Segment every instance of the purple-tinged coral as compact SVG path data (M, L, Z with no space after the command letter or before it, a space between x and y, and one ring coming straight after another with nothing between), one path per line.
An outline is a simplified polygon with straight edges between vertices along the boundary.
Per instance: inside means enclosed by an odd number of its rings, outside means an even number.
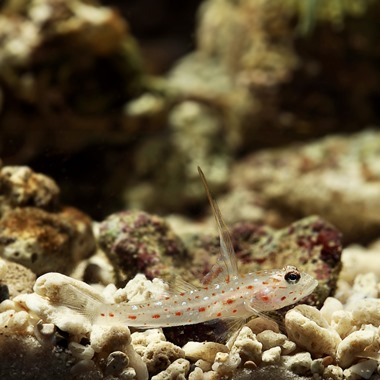
M111 215L99 225L99 243L113 264L117 276L117 280L122 282L138 273L143 273L149 278L153 278L168 273L168 268L175 262L182 262L186 256L184 247L181 241L175 234L163 219L155 215L151 215L141 211L126 211Z
M340 257L342 252L341 235L338 230L320 218L314 216L303 219L293 223L287 227L279 230L275 230L267 226L250 223L240 223L233 226L231 232L235 250L242 272L252 272L262 269L282 268L288 265L294 265L299 269L312 275L320 282L316 291L307 298L307 302L313 305L321 306L326 298L334 294L338 277L341 267ZM219 238L208 236L197 236L192 239L187 239L187 249L194 258L190 270L194 277L200 280L211 268L219 251Z

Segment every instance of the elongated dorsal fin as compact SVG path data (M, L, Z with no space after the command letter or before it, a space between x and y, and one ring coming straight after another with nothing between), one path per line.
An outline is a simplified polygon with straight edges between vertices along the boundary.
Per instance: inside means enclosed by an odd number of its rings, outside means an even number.
M165 292L164 296L178 295L178 294L190 292L200 290L198 287L186 281L179 276L177 275L171 275L167 274L162 276L163 280L169 285L169 290Z
M198 165L198 171L203 184L216 221L220 237L220 254L215 265L211 269L209 273L203 278L202 282L204 285L212 283L216 283L219 281L229 281L238 277L238 273L237 262L230 234L228 229L222 217L220 210L209 189L207 181L204 174Z

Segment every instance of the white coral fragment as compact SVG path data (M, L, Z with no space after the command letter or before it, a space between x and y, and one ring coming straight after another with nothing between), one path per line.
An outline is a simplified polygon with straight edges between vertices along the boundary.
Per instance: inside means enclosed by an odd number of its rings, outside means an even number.
M143 354L142 359L146 365L148 369L149 373L157 373L164 370L172 363L177 359L185 357L185 352L179 347L170 342L162 341L155 343L149 344Z
M257 339L262 345L262 350L270 350L268 349L279 347L282 354L286 355L290 353L296 349L296 344L288 339L286 335L279 333L277 333L271 330L266 330L256 335Z
M115 294L115 300L117 303L125 301L136 302L142 302L153 299L162 298L162 295L168 291L169 287L166 283L161 280L156 278L151 281L146 278L144 274L137 274L134 278L129 281L123 289L119 289Z
M376 330L371 328L367 328L359 331L356 331L347 336L337 347L337 356L336 354L338 364L343 368L347 368L357 360L358 356L363 355L366 348L372 344L373 344L376 334Z
M334 312L331 316L331 326L340 336L343 339L347 336L353 331L355 330L352 319L352 312L350 311L343 310L339 310Z
M225 345L213 342L201 342L203 343L195 342L189 342L182 347L185 352L185 357L192 361L196 361L201 359L205 361L210 363L214 362L216 354L219 352L224 352L224 353L228 352L228 348Z
M344 379L343 378L343 369L340 367L336 365L328 365L325 369L323 373L323 379L340 380Z
M352 316L353 322L357 325L367 324L371 324L375 326L380 326L380 299L364 299L357 303L355 308L352 312Z
M241 358L237 352L225 353L220 352L216 355L214 363L212 366L212 370L216 372L219 376L223 377L224 376L228 376L239 366L241 362Z
M68 344L68 348L74 357L81 360L89 360L93 358L95 352L94 351L92 347L88 345L86 346L76 342L71 342Z
M343 310L343 306L341 302L337 299L333 297L328 297L325 301L321 309L320 310L321 314L326 320L329 324L331 324L332 316L336 311Z
M308 373L309 372L311 367L312 361L310 353L306 352L301 352L303 353L298 353L292 356L283 356L282 358L284 366L291 371L299 375L303 375Z
M131 340L129 328L126 326L116 326L94 325L92 329L90 337L91 345L95 352L103 352L110 353L116 351L124 351Z
M262 357L262 362L268 364L272 364L280 361L281 357L281 347L273 347L263 352Z
M290 339L297 343L297 345L306 349L311 353L315 355L320 355L325 354L335 356L336 347L340 343L341 339L338 333L330 327L326 320L323 317L320 311L313 307L306 305L298 305L287 313L285 319L286 328Z
M234 343L231 349L231 353L237 352L240 356L242 358L256 362L261 359L262 349L262 344L257 339L256 335L252 332L250 328L244 326L241 330Z
M185 359L180 358L175 361L171 364L169 366L167 369L152 377L152 380L185 380L190 368L190 362Z

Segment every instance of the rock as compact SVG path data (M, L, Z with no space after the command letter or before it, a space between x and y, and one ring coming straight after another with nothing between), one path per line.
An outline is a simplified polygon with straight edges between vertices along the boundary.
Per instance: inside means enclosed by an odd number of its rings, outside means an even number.
M95 250L95 243L89 218L77 210L68 208L59 213L51 213L34 207L15 208L7 212L0 221L0 253L2 257L25 266L38 275L48 272L56 271L67 273L81 260L91 255Z
M5 260L0 260L0 266L4 266L4 270L0 270L0 286L6 286L8 291L8 298L13 298L19 294L27 293L31 293L33 288L34 283L36 278L35 274L27 268L19 264L15 263Z
M148 345L142 357L142 359L146 365L151 376L157 374L162 371L166 370L169 365L178 359L185 358L185 352L180 348L172 343L163 341L164 342L153 343Z
M355 307L352 311L352 321L356 326L360 326L364 324L370 324L374 326L380 326L380 312L379 314L380 306L380 298L373 299L375 298L367 298L369 299L364 299L358 302Z
M169 289L168 285L159 278L154 278L153 280L149 280L142 274L138 274L128 282L125 287L117 290L114 297L116 302L128 301L133 302L142 302L159 298Z
M343 369L336 365L328 365L325 369L323 373L323 378L327 378L333 380L343 380Z
M262 345L262 349L263 351L271 349L277 347L279 347L282 354L286 355L290 353L296 349L294 342L290 341L286 335L282 334L270 330L266 330L256 335L257 339Z
M318 355L325 354L335 356L337 346L341 340L340 336L329 325L318 310L308 305L298 305L287 313L285 317L285 325L289 338L295 342L298 346L306 349L314 355Z
M182 243L162 218L139 211L125 211L110 216L99 225L99 236L98 240L100 245L109 258L114 267L117 277L117 281L121 284L138 273L143 273L150 279L169 272L167 268L175 261L183 263L185 252Z
M183 351L184 350L186 358L194 362L201 359L210 363L213 363L216 355L219 352L224 352L224 353L228 352L228 348L225 345L213 342L205 342L201 343L197 342L189 342L182 347Z
M283 364L287 370L288 369L298 375L304 375L308 373L309 373L311 367L312 361L311 356L309 352L301 352L303 353L298 353L292 356L282 356Z
M262 358L262 362L266 364L274 364L280 361L281 357L281 347L273 347L269 349L264 351L263 350Z
M320 310L322 317L331 325L332 318L333 314L337 311L343 310L343 306L341 302L337 299L332 297L328 297L325 301L321 309Z
M169 365L167 369L152 377L152 380L167 380L172 379L185 380L190 368L190 364L187 360L180 358L175 361L171 364Z
M355 327L353 326L352 319L352 312L350 311L342 310L338 310L333 313L331 317L331 326L339 335L342 339L343 339L348 336L351 332L355 330Z
M5 166L0 171L0 214L3 215L7 211L19 207L35 207L50 211L56 210L59 202L59 189L55 181L45 175L33 172L28 166Z
M350 245L344 249L342 256L342 260L343 266L342 271L340 275L340 279L347 281L350 285L354 280L358 274L362 274L372 272L380 279L380 245L376 248L375 246L370 248L366 248L361 246L355 245Z
M267 226L249 223L240 223L233 225L230 229L240 270L244 273L257 271L263 269L283 268L287 265L294 265L300 270L313 276L318 280L319 284L316 290L301 302L321 307L326 298L333 295L336 289L338 277L342 266L340 258L342 251L341 235L339 231L321 218L313 216L295 222L284 228L277 230ZM189 272L199 280L208 272L214 263L219 252L219 238L214 236L198 234L184 239L187 250L192 257L190 272L184 261L175 271L184 277L188 275L187 279L194 282L194 279L189 278Z
M312 143L307 143L296 147L292 146L276 150L269 150L252 154L236 167L232 172L232 182L234 187L249 189L259 193L262 201L267 209L286 210L287 215L292 213L297 216L319 215L326 220L334 224L344 235L345 241L365 241L377 236L380 223L376 210L380 208L380 182L378 146L380 139L379 131L374 129L360 132L356 134L328 136Z
M373 329L369 328L364 330L355 331L350 334L344 339L340 343L337 348L337 353L336 355L339 366L343 368L347 368L351 365L357 360L359 356L363 355L366 348L370 346L374 341L377 332Z

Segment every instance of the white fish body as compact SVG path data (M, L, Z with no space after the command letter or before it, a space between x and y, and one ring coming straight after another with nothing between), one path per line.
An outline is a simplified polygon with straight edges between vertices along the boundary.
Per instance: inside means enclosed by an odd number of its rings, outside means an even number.
M295 303L310 294L316 287L318 283L314 278L306 273L300 273L294 266L288 266L284 269L266 270L244 274L238 274L237 263L229 232L224 222L217 204L210 194L207 183L202 171L198 168L201 178L203 182L219 229L221 248L217 262L203 280L203 287L197 287L180 280L181 291L175 290L156 300L138 303L127 303L111 304L105 303L102 299L83 291L79 291L71 284L61 287L58 305L68 307L79 312L89 318L93 324L109 324L124 323L130 326L145 328L164 327L194 324L209 321L220 318L234 318L243 321L253 315L263 312L276 310ZM37 285L44 282L44 275L37 280Z

